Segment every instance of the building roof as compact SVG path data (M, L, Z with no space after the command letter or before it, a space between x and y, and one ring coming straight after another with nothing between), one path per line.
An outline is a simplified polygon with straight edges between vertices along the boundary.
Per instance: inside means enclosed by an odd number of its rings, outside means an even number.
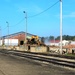
M1 37L3 38L7 38L10 37L8 38L21 34L25 34L25 32L23 31L15 33L9 35L3 36ZM28 33L27 34L27 35L32 36L32 35L35 36L36 36L36 35Z
M50 40L50 43L59 43L61 41L59 40Z

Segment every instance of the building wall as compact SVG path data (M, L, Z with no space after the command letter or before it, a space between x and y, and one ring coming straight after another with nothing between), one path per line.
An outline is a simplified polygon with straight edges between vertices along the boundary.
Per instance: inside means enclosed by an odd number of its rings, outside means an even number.
M6 46L10 45L11 46L18 46L18 39L4 39L4 45Z
M21 41L23 41L24 44L25 36L25 34L16 34L18 35L11 36L10 39L18 39L18 44L19 46Z
M18 39L19 41L24 40L25 40L25 34L20 34L10 37L10 39Z
M59 46L59 43L50 43L50 47L51 46L55 45L53 46Z

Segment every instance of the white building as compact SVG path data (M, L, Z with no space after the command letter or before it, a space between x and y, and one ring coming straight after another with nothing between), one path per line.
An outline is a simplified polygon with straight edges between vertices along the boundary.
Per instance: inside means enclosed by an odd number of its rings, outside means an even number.
M59 44L60 40L50 40L50 46L59 46Z
M62 46L68 45L69 43L69 41L63 40L62 42ZM60 41L59 44L60 46Z
M50 44L52 47L53 45L56 46L60 46L60 40L52 40L51 39ZM62 42L62 46L68 45L69 43L69 41L63 40Z
M71 45L75 45L75 41L71 41L70 45L71 43Z

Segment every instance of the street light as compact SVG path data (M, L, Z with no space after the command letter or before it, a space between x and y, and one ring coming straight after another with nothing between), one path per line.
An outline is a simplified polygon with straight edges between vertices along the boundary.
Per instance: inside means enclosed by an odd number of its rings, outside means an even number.
M8 47L9 45L9 23L6 21L8 29Z
M27 12L23 11L24 14L25 12L26 16L25 19L26 17L26 21L25 30L26 30L25 35L25 49L26 47L26 43L27 31Z
M60 54L62 54L62 0L60 0Z

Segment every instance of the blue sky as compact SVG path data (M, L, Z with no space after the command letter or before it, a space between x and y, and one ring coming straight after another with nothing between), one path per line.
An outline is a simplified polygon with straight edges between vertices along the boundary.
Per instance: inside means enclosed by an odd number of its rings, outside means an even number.
M9 23L9 32L10 34L22 31L25 31L26 19L24 19L26 14L23 13L23 11L26 11L27 13L27 18L28 16L27 23L27 31L32 34L35 34L41 36L48 36L52 35L55 36L59 36L60 34L60 21L59 17L60 13L60 2L59 2L54 6L48 10L41 14L37 16L33 17L28 17L31 16L35 15L43 11L51 6L58 1L60 0L0 0L0 23L1 31L1 35L6 35L8 34L8 30L6 21L10 22ZM75 0L62 0L63 2L63 35L75 35Z

